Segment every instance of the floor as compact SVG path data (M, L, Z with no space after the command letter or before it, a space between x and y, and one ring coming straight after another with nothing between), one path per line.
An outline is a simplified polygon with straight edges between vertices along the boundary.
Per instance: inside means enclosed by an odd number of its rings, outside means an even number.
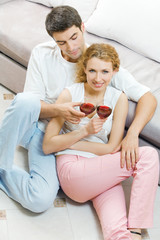
M0 190L0 240L45 240L103 240L101 229L98 219L90 202L83 204L79 204L74 202L65 196L61 189L58 194L58 195L51 208L47 211L41 214L35 214L23 208L17 203L10 199ZM154 212L154 227L151 229L143 230L143 239L160 240L160 186L157 191ZM0 85L0 120L2 119L5 109L9 106L14 95L6 89ZM18 146L15 155L15 163L23 168L27 170L27 154L26 150ZM132 178L123 183L124 188L126 197L127 207L129 203L130 185L131 187Z

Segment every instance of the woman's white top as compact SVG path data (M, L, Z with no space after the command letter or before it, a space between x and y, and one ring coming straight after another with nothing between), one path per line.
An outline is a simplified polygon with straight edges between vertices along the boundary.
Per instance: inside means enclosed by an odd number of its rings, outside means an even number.
M111 86L108 86L105 93L104 98L104 102L103 104L111 108L112 112L103 125L103 127L101 131L96 134L92 135L90 135L80 140L84 141L88 141L93 142L102 143L106 144L108 141L108 137L111 131L114 109L119 98L122 92L116 89ZM69 90L69 91L72 97L72 102L84 102L84 83L76 83L71 86L66 88ZM91 119L91 118L85 117L86 118L82 118L79 124L73 124L67 121L66 120L62 129L62 134L63 134L79 129L82 125L86 125ZM86 157L92 157L97 155L87 152L68 149L56 153L56 155L67 154L78 155ZM97 112L92 118L93 118L98 117ZM76 107L77 110L80 107Z

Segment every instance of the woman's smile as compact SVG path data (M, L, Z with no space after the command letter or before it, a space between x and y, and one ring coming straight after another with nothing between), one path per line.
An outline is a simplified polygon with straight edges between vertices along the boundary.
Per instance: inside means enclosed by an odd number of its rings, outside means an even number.
M94 83L93 81L93 85L97 88L101 88L104 84L105 83Z

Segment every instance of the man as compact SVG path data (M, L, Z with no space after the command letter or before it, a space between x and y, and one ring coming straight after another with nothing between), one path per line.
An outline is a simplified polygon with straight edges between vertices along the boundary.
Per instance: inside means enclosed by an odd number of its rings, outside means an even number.
M0 129L0 188L10 197L18 202L24 207L34 212L43 212L51 206L59 188L59 184L56 172L56 166L54 154L45 155L42 150L42 144L47 118L61 116L65 119L73 123L78 123L84 114L75 110L73 107L81 103L76 103L56 104L56 99L65 86L71 85L74 80L75 64L87 47L84 40L84 26L79 15L75 9L65 6L61 6L53 9L46 19L46 28L48 32L55 41L39 45L33 49L29 63L28 68L24 92L17 95L10 106L5 113ZM147 122L151 119L156 107L156 101L150 92L148 88L136 82L132 76L121 67L119 71L112 80L112 85L124 91L129 98L138 102L135 118L126 136L119 147L122 148L122 157L121 164L123 168L126 159L128 169L138 160L138 135ZM17 145L20 145L28 149L29 173L19 168L13 166L14 153Z

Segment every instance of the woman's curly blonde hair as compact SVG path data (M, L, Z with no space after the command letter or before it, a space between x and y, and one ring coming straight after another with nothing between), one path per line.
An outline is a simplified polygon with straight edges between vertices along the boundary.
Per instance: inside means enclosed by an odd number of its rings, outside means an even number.
M84 70L86 69L87 63L91 58L95 57L101 60L112 63L113 69L114 71L118 71L119 70L120 62L118 54L115 49L115 48L108 44L100 43L95 43L97 44L92 44L83 54L77 63L76 76L76 82L86 82L86 75Z

